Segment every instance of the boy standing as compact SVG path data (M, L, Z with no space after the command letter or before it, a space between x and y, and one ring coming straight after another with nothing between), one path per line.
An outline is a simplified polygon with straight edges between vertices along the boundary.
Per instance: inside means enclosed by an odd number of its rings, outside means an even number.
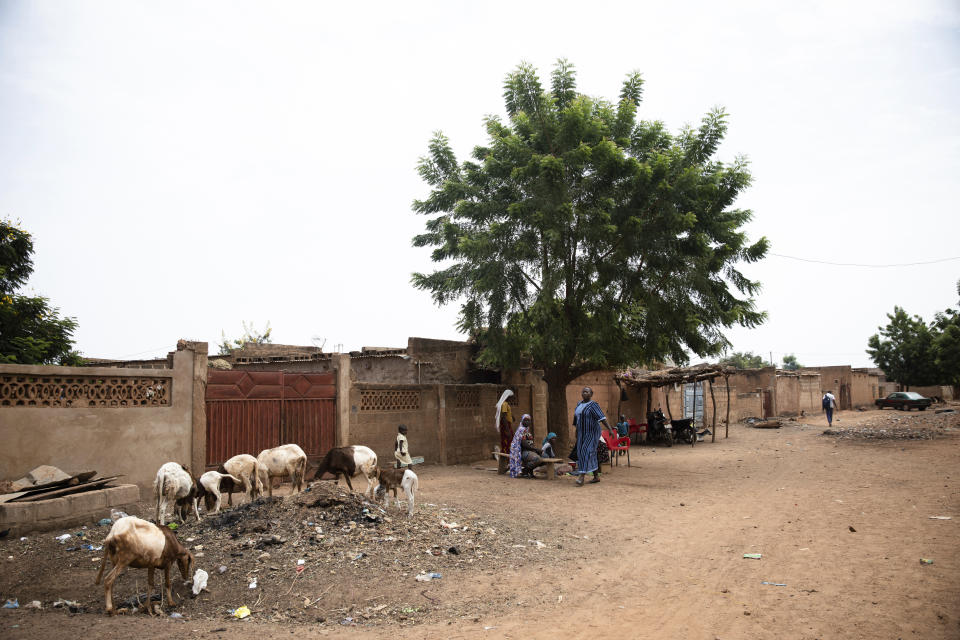
M398 433L395 444L394 455L397 461L397 468L401 468L412 464L412 460L409 454L408 443L406 436L408 430L406 425L400 424L398 427Z

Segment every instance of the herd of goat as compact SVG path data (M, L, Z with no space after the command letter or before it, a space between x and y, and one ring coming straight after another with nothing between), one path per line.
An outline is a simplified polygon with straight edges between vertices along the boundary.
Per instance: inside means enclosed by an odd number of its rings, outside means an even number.
M164 572L164 588L161 592L161 604L173 604L170 579L171 566L176 562L184 580L189 580L195 559L165 524L167 508L173 503L175 515L184 523L191 513L200 521L198 502L202 500L208 515L219 512L224 492L231 507L233 492L244 492L252 501L266 491L272 498L274 478L290 477L294 494L302 491L307 470L307 456L297 444L288 444L262 451L256 458L247 454L237 455L224 462L217 469L195 477L181 463L169 462L160 467L155 480L156 524L131 516L117 519L104 541L104 553L95 583L99 585L108 558L113 567L104 580L106 611L113 615L112 587L118 576L128 567L148 569L148 585L154 588L154 570L159 569ZM366 446L350 446L331 449L320 462L313 479L318 481L326 472L334 475L336 482L343 476L349 488L353 490L351 478L361 475L368 481L364 495L389 502L386 491L392 491L399 508L397 489L402 489L406 496L408 514L413 515L415 495L419 487L418 477L411 469L378 468L376 453Z

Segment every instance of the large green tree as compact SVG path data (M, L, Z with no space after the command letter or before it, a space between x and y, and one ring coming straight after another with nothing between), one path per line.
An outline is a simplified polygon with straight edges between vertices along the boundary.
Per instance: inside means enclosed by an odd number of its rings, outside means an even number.
M0 219L0 362L20 364L56 364L77 365L83 361L73 347L73 334L77 326L75 318L60 317L58 309L50 307L49 300L43 297L22 295L17 292L27 281L33 270L32 256L34 251L32 236L9 219Z
M893 314L887 314L888 324L883 327L878 327L879 334L875 334L868 339L868 354L876 365L882 369L888 378L908 387L939 383L932 347L934 335L920 316L911 316L902 308L895 306Z
M413 238L414 247L433 247L432 259L441 265L433 273L414 273L413 285L430 292L436 304L460 302L459 328L479 338L481 361L506 368L528 362L544 370L549 391L548 420L551 431L568 434L565 386L581 373L670 357L676 362L687 362L689 351L699 355L719 355L730 345L722 330L735 325L754 326L765 320L752 299L760 286L737 270L737 263L761 260L768 248L766 238L750 244L743 229L752 212L732 207L737 196L751 181L744 158L725 165L713 157L727 129L725 112L717 108L706 115L698 128L686 127L673 136L660 121L638 120L643 84L640 73L628 73L616 103L578 93L573 66L562 60L556 64L546 89L531 64L522 64L506 77L503 94L507 118L488 116L485 121L488 144L474 148L471 161L458 162L447 138L437 132L417 169L431 189L427 197L412 204L415 211L430 217L424 233Z
M945 382L955 385L960 385L960 311L948 307L944 312L937 313L931 327L935 333L932 347L934 360L940 376L940 382ZM957 292L960 297L960 281L957 281Z

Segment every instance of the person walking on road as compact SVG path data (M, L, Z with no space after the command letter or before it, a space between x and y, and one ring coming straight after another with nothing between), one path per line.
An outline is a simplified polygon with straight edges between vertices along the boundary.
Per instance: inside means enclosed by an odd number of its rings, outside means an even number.
M828 423L828 427L832 426L833 413L837 408L837 403L835 397L829 389L822 398L822 407L826 414Z

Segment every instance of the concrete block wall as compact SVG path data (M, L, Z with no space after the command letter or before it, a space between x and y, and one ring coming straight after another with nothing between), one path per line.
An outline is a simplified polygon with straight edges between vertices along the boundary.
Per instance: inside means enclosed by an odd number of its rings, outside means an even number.
M140 490L137 485L125 484L115 487L91 491L50 499L31 502L16 502L0 504L0 529L11 529L10 536L17 536L33 531L46 531L63 529L93 523L110 516L111 509L116 509L134 516L140 497Z
M4 387L14 389L19 385L34 384L44 396L32 404L21 404L18 397L0 397L0 424L3 428L3 444L0 448L0 480L17 479L39 465L51 464L69 473L97 470L101 476L124 474L123 480L143 486L151 486L160 465L174 460L195 469L203 469L206 449L206 424L204 394L206 379L207 344L180 341L168 369L138 369L18 365L0 364L0 376L9 381ZM85 397L73 406L59 406L59 389L100 388L104 398L125 397L124 378L155 381L167 388L169 402L163 406L129 404L113 406L85 406L92 401Z

